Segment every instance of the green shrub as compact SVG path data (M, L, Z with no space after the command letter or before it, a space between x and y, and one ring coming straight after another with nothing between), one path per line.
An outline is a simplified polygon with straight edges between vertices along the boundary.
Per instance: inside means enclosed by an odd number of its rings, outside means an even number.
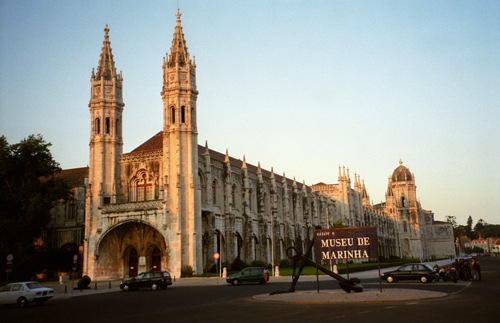
M190 265L186 265L181 268L181 277L192 277L194 273L193 267L189 266Z
M232 272L236 272L241 270L249 266L244 262L238 257L239 258L235 258L235 259L232 264L231 263L230 269Z
M282 268L288 268L292 265L291 264L289 259L282 259L280 262L279 267Z

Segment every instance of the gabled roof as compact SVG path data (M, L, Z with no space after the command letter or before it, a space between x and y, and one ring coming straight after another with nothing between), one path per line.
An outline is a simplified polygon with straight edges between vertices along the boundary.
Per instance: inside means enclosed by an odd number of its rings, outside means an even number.
M163 145L163 135L162 131L160 131L152 137L142 144L130 152L132 153L143 152L145 151L158 150L162 149Z
M62 170L59 174L56 175L56 177L61 178L69 185L67 186L74 187L83 186L85 183L85 178L88 178L89 174L89 167L83 167L79 168L67 169Z

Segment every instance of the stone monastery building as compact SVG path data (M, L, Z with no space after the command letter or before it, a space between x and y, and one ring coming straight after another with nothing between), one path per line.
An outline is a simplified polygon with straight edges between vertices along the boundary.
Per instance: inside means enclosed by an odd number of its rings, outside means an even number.
M415 176L401 162L389 179L385 204L371 205L365 185L355 173L352 181L348 168L338 167L338 184L320 183L310 186L254 165L247 164L244 155L241 160L210 149L207 144L198 145L196 63L190 58L181 25L181 15L178 10L170 51L163 61L163 85L161 94L163 103L163 129L131 152L123 153L122 127L124 104L122 97L122 74L116 72L107 25L104 31L104 40L97 68L91 75L89 164L86 168L64 170L62 176L72 183L75 199L61 204L53 210L51 227L48 231L52 247L74 249L82 260L81 271L95 280L132 276L147 269L169 270L173 276L180 277L183 266L191 266L195 273L202 273L214 265L213 253L220 252L222 263L232 263L237 257L248 264L257 259L277 266L286 257L286 249L292 246L303 251L311 241L315 227L330 228L341 223L347 226L377 226L379 255L388 258L392 256L411 258L450 257L455 255L452 226L448 223L433 221L433 212L422 209L416 194Z

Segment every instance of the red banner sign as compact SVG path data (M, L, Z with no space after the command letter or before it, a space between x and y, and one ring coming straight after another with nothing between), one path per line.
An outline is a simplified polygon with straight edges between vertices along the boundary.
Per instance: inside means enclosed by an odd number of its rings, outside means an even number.
M358 227L331 229L320 229L314 231L314 248L317 261L329 261L333 259L339 260L344 259L354 259L373 258L378 257L378 251L377 230L375 226L369 227Z

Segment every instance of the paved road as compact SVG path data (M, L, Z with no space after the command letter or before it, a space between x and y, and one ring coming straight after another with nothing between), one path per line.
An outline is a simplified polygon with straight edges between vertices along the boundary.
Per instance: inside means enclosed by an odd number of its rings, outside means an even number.
M59 295L41 307L33 306L26 308L0 308L0 322L138 322L236 322L321 322L325 321L372 322L497 322L500 315L500 259L486 257L481 259L483 278L481 282L437 283L426 284L416 283L381 284L383 288L425 289L446 292L448 296L436 299L416 301L396 301L390 302L317 305L280 302L264 302L256 300L253 296L290 288L290 278L273 279L269 285L254 285L232 286L227 285L220 279L178 279L171 288L165 291L114 292L117 288L115 283L105 291L98 286L98 290L74 291L72 295ZM300 280L296 291L314 291L317 287L315 277L309 277ZM355 274L361 278L365 288L378 288L379 284L373 273ZM322 289L338 289L336 282L325 278L319 283Z

